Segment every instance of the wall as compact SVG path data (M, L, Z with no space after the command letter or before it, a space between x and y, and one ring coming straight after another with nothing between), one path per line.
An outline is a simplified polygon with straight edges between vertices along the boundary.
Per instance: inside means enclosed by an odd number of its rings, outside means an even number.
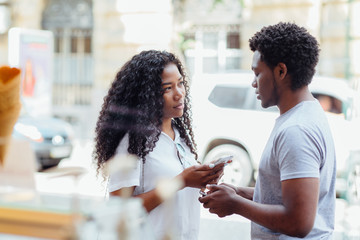
M308 29L311 34L319 40L319 22L320 18L319 11L319 1L303 0L295 0L291 1L283 0L247 0L245 4L244 15L244 19L242 39L242 46L245 46L244 53L244 59L242 67L247 68L251 67L252 55L253 55L249 48L248 40L258 31L265 26L275 24L281 21L286 22L293 22Z
M23 0L12 0L8 2L11 14L11 27L17 27L28 28L41 29L41 15L44 4L44 0L33 0L29 1ZM8 65L8 35L3 33L0 37L0 65Z
M355 88L359 88L360 70L360 65L356 63L360 62L360 30L359 26L360 20L360 0L295 0L291 1L281 0L245 0L244 19L242 39L242 46L248 46L248 39L256 32L266 25L274 24L280 21L287 21L294 22L307 28L318 40L320 44L321 50L319 63L316 70L318 74L348 79L351 85ZM244 59L242 67L247 68L251 63L252 52L248 48L244 50Z

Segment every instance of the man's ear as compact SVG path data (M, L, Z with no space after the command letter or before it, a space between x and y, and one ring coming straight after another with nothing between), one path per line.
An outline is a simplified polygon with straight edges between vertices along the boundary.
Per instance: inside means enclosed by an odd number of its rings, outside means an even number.
M285 78L285 77L287 74L287 66L283 63L278 63L277 67L276 65L277 70L276 68L279 77L281 78Z

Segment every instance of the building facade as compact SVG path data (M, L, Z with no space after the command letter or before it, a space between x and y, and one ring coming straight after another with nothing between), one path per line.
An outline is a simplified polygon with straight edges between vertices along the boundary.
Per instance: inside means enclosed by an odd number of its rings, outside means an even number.
M92 134L94 124L104 96L117 71L133 55L144 49L165 49L176 53L186 64L189 75L205 72L232 72L241 69L250 69L252 54L248 46L248 39L263 26L283 21L290 21L304 26L319 40L321 47L321 54L317 72L322 75L346 78L357 89L359 85L360 71L359 59L360 55L360 29L358 24L360 16L360 0L210 0L158 0L152 1L140 0L0 0L0 64L7 64L8 28L15 27L51 30L54 35L54 71L52 95L53 114L66 119L78 127L85 138Z

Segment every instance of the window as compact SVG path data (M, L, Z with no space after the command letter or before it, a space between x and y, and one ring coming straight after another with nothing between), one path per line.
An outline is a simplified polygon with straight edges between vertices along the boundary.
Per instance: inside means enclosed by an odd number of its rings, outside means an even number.
M247 96L248 88L242 87L234 87L217 85L212 91L209 96L209 101L220 107L229 108L245 109L249 109L249 106L245 106Z
M227 34L227 48L230 49L240 49L240 37L239 33L231 33L231 32Z
M240 57L230 57L226 58L226 70L236 70L240 68L241 60L240 62Z
M218 37L218 33L216 32L205 32L203 35L203 45L204 49L216 49L218 48L218 44L219 40Z
M203 60L203 72L210 73L214 73L218 72L218 59L215 55L215 57L204 57Z
M313 93L314 97L318 100L324 110L324 111L340 114L338 113L343 113L343 105L342 101L332 96L321 94Z
M92 52L91 45L91 36L87 36L85 33L83 36L72 36L71 39L71 53L90 53Z
M261 107L261 103L256 97L254 90L251 86L239 85L231 85L217 84L214 88L209 95L208 100L214 104L219 107L228 108L240 109L245 110L257 110L274 112L278 111L278 108L274 106L265 109Z
M241 69L241 56L240 33L240 25L205 25L201 26L195 26L186 33L184 35L183 49L186 60L186 64L190 74L199 73L211 73L231 71L235 71ZM193 66L189 65L193 63Z
M92 0L74 0L70 1L54 0L48 1L43 14L42 24L44 29L51 30L54 34L54 73L53 96L53 104L58 106L90 105L91 101L93 80L92 34L93 25L92 6Z

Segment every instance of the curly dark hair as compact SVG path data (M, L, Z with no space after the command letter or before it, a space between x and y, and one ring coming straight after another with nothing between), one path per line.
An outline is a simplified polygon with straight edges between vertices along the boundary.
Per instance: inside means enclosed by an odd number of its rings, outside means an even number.
M292 79L291 89L295 90L310 83L315 72L315 68L318 62L319 54L320 51L318 42L306 29L293 23L288 23L280 22L278 24L264 27L251 38L249 40L249 46L252 51L259 51L261 55L261 60L265 62L272 69L280 62L285 64Z
M174 54L164 51L151 50L144 51L134 56L127 62L123 66L117 74L110 88L102 106L95 130L95 148L93 154L94 160L97 165L97 172L103 169L104 165L115 153L117 147L126 133L129 133L129 142L128 153L137 155L145 164L145 158L148 153L152 151L161 133L164 100L161 75L166 65L172 63L176 65L184 80L185 91L184 110L182 117L174 118L172 122L173 127L179 130L180 135L185 141L197 160L196 146L193 135L189 93L189 88L186 75L179 59Z

